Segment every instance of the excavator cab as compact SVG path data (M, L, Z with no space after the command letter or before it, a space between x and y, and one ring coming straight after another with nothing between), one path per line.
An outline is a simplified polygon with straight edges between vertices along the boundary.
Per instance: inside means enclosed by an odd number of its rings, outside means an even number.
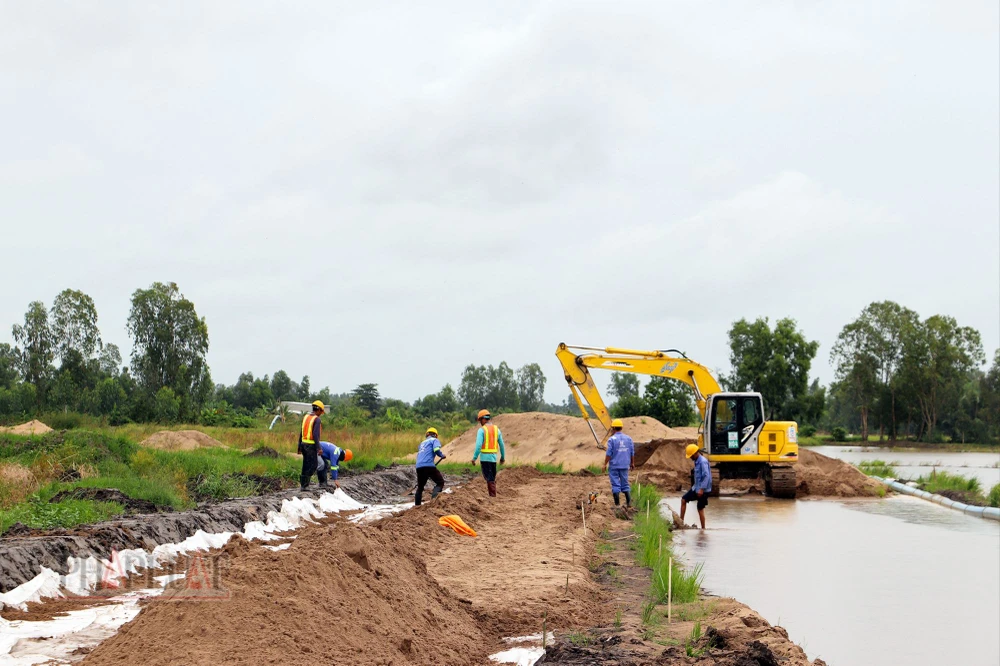
M710 408L708 412L710 420L708 454L713 455L756 455L758 451L758 434L763 425L763 400L759 393L722 393L710 396Z

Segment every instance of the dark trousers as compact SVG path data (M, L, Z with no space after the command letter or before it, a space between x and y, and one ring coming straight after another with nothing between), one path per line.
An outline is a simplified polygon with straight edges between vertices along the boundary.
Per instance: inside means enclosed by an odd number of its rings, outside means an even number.
M310 484L312 476L317 473L318 453L318 445L314 444L302 444L300 448L300 452L303 456L302 468L300 478L300 485L302 489L306 489Z
M428 480L433 480L435 485L432 491L432 498L435 497L443 490L445 483L443 476L436 466L428 466L416 468L417 478L417 483L415 495L415 505L421 505L424 487Z
M492 462L482 461L480 462L482 474L487 483L495 483L497 472L497 462Z

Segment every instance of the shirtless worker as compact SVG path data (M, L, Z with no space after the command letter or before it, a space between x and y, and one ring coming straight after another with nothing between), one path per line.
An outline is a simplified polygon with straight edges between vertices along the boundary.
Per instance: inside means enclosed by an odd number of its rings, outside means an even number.
M709 495L712 489L712 479L710 466L707 458L700 450L697 444L689 444L686 448L686 457L694 459L694 481L691 489L682 496L680 516L682 523L684 519L687 503L695 500L700 521L701 529L705 529L705 515L704 510L707 505Z

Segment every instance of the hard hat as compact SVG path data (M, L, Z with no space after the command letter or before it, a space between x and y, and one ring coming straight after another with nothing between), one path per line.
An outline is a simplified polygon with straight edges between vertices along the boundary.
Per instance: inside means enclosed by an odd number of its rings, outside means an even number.
M700 450L697 444L687 444L685 452L687 458L691 458L691 457Z
M319 400L315 400L312 404L313 407L325 412L325 406L323 402Z
M477 419L477 420L485 418L487 419L491 418L491 415L488 409L482 409L478 412Z
M344 461L351 461L353 458L353 452L349 449L345 449L344 452L345 458L344 456Z
M623 428L623 423L621 419L614 419L611 424L612 428L619 428L619 429Z
M438 435L438 433L437 429L433 427L429 427L426 432L428 433L426 434L432 434L436 436Z

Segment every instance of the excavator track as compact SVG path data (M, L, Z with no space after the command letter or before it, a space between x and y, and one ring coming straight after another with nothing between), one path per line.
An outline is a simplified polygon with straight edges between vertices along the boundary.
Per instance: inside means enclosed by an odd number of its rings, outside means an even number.
M717 497L720 495L721 485L721 479L718 467L711 467L711 475L712 489L709 494L710 497Z
M765 480L765 490L767 495L775 498L790 499L795 499L796 495L796 475L794 467L769 467L766 473Z

